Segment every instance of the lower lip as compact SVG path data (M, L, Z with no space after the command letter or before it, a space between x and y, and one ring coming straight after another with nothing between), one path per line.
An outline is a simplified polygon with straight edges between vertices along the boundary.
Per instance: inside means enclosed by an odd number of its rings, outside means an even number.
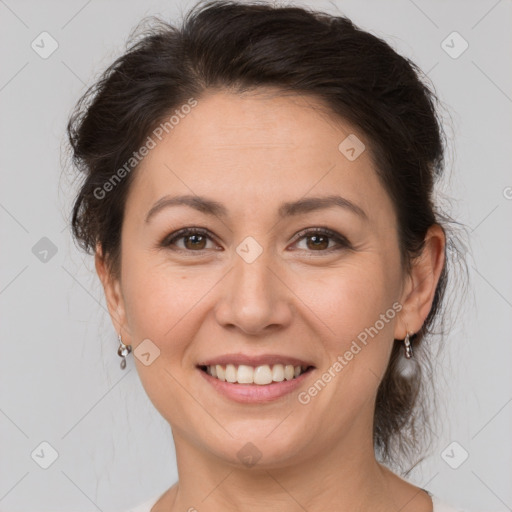
M276 382L267 385L247 384L231 383L226 381L222 381L210 375L199 368L198 369L201 375L221 394L237 402L244 403L260 403L274 400L286 395L297 389L313 372L314 368L311 368L298 377L288 381Z

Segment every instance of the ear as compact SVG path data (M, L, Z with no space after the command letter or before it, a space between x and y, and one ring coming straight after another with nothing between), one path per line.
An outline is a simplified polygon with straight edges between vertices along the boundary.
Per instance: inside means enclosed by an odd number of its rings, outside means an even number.
M95 267L103 287L110 316L115 329L123 338L123 333L128 333L128 325L126 319L125 306L119 279L113 276L103 256L101 244L97 242L95 254Z
M395 328L395 339L404 339L407 333L415 333L420 330L431 309L436 289L445 261L445 249L446 239L444 231L440 225L436 224L429 228L425 237L425 243L422 253L412 261L412 267L402 294L401 303L403 307L398 318Z

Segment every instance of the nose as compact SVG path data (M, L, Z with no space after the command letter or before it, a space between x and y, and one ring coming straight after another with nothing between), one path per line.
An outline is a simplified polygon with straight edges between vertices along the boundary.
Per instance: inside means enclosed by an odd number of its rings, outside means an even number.
M276 265L272 265L271 256L264 250L257 259L249 263L236 254L234 258L234 266L223 281L222 296L215 307L215 315L218 323L226 328L237 329L246 334L253 335L259 335L284 328L292 321L292 293L286 285L284 277L280 273Z

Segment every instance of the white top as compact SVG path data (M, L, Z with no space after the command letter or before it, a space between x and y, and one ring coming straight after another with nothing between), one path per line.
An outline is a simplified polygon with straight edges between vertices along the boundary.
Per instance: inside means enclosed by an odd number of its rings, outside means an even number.
M433 512L466 512L462 509L457 509L445 503L435 496L431 494L431 498L433 502ZM135 507L129 509L127 512L151 512L151 508L155 505L162 495L161 493L157 496Z

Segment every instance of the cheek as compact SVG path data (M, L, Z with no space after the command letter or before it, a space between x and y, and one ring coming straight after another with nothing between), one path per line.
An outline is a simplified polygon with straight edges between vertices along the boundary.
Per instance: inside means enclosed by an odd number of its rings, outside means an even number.
M393 342L393 332L397 314L401 307L397 302L398 295L397 276L393 275L392 267L385 264L382 259L373 254L359 259L358 263L347 264L313 283L303 279L300 286L300 295L307 298L307 304L320 319L323 325L321 337L326 354L323 372L329 372L336 377L325 376L336 384L330 389L332 394L329 399L326 394L324 398L350 410L362 407L364 402L374 395L387 366Z
M345 345L375 323L392 305L397 296L397 282L391 271L392 266L374 253L367 253L346 261L337 268L310 268L298 273L293 272L284 277L294 291L289 298L289 302L296 302L299 314L307 316L312 327L322 331L322 338L329 340L328 351L342 349ZM164 263L151 264L151 259L145 255L130 253L123 261L123 292L130 329L136 338L154 338L157 343L176 338L183 339L183 329L187 329L191 318L196 317L202 309L201 302L209 303L208 290L213 291L223 273L222 269L192 267L179 269ZM391 328L391 324L386 323L384 332Z
M161 258L154 258L142 252L138 254L132 253L123 261L124 267L123 287L126 309L126 315L135 345L147 337L160 348L162 359L172 364L188 364L188 360L184 361L187 349L199 330L204 319L205 310L211 302L208 292L214 289L225 270L191 267L178 268L175 264L170 264Z
M173 327L185 313L186 307L193 301L194 295L189 286L190 282L186 277L171 271L165 272L158 268L131 267L127 265L127 275L124 288L126 295L125 300L128 320L133 332L139 336L154 337L156 341L161 339L163 333L172 331Z
M391 307L397 296L397 288L392 276L387 271L382 261L373 255L361 257L336 269L332 269L313 279L306 278L302 275L301 280L296 282L297 293L325 325L325 331L327 338L332 340L332 348L336 348L339 343L341 349L349 339L353 339L366 328L371 326ZM386 332L390 324L386 323Z

